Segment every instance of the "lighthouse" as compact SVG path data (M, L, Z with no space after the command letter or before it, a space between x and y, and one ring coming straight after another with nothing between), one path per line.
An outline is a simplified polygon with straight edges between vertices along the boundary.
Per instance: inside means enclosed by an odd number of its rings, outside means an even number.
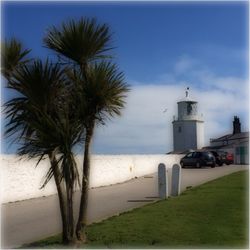
M172 123L173 125L173 141L174 151L183 151L193 149L193 150L197 149L201 149L204 145L204 122L201 116L198 115L198 102L194 100L189 97L189 88L186 89L186 96L181 101L177 102L178 108L178 116L176 120L175 117Z

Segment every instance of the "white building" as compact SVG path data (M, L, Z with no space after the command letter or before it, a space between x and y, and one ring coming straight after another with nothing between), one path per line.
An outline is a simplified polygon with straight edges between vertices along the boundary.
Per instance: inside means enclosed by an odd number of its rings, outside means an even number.
M198 102L189 98L188 96L188 92L186 92L186 97L182 100L178 102L178 118L173 120L173 140L174 152L182 152L187 150L191 150L200 149L204 146L204 122L198 114Z
M241 126L239 118L235 115L233 122L233 133L224 135L218 138L210 139L210 146L203 148L205 149L217 151L223 151L234 154L234 163L237 164L249 164L249 132L242 132L241 130Z

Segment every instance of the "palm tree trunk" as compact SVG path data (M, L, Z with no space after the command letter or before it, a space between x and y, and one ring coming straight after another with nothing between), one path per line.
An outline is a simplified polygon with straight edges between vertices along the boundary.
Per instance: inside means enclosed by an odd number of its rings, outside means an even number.
M63 242L64 244L68 244L68 233L67 213L67 205L66 201L65 186L64 188L63 183L60 179L60 173L55 156L55 155L54 151L53 153L49 154L49 158L53 169L53 174L55 181L57 189L59 201L61 215L62 223L62 236Z
M75 237L74 222L73 205L73 187L71 183L66 183L67 202L67 216L68 230L67 235L68 233L68 244L75 244Z
M86 136L84 152L83 169L82 185L81 196L79 215L77 224L76 229L76 235L77 239L81 242L86 242L87 238L86 237L87 214L88 196L89 177L90 163L90 154L89 152L93 134L94 128L94 124L93 124L86 129Z
M63 244L68 245L74 245L75 243L74 230L74 226L73 205L73 189L72 185L68 185L68 184L64 185L60 178L60 171L55 157L55 153L54 152L49 155L49 156L52 168L53 168L53 174L55 181L57 189L59 200L60 208L62 223L62 236Z

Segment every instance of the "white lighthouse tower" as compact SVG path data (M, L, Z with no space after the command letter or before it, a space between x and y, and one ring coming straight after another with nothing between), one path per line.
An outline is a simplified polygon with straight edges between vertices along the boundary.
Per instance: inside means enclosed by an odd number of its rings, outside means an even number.
M174 151L183 151L191 149L201 149L204 145L204 122L198 114L198 102L189 98L188 93L189 88L187 88L186 93L186 97L177 103L178 105L178 116L177 121L174 117L173 126L173 137Z

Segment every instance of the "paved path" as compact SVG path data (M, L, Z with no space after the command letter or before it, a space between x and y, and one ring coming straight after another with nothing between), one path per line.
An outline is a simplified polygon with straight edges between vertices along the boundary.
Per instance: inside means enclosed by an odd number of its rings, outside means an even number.
M2 205L2 248L11 248L56 234L60 231L61 226L58 201L56 195L12 203ZM88 223L96 222L103 219L140 206L153 201L157 200L157 173L131 180L127 182L106 187L95 188L90 190L88 212ZM182 182L181 189L184 190L190 186L196 186L224 175L249 168L245 166L232 166L217 167L213 169L209 168L196 169L192 168L188 169L182 169ZM76 192L75 203L78 208L79 204L79 192ZM168 170L169 184L170 185L171 170Z

